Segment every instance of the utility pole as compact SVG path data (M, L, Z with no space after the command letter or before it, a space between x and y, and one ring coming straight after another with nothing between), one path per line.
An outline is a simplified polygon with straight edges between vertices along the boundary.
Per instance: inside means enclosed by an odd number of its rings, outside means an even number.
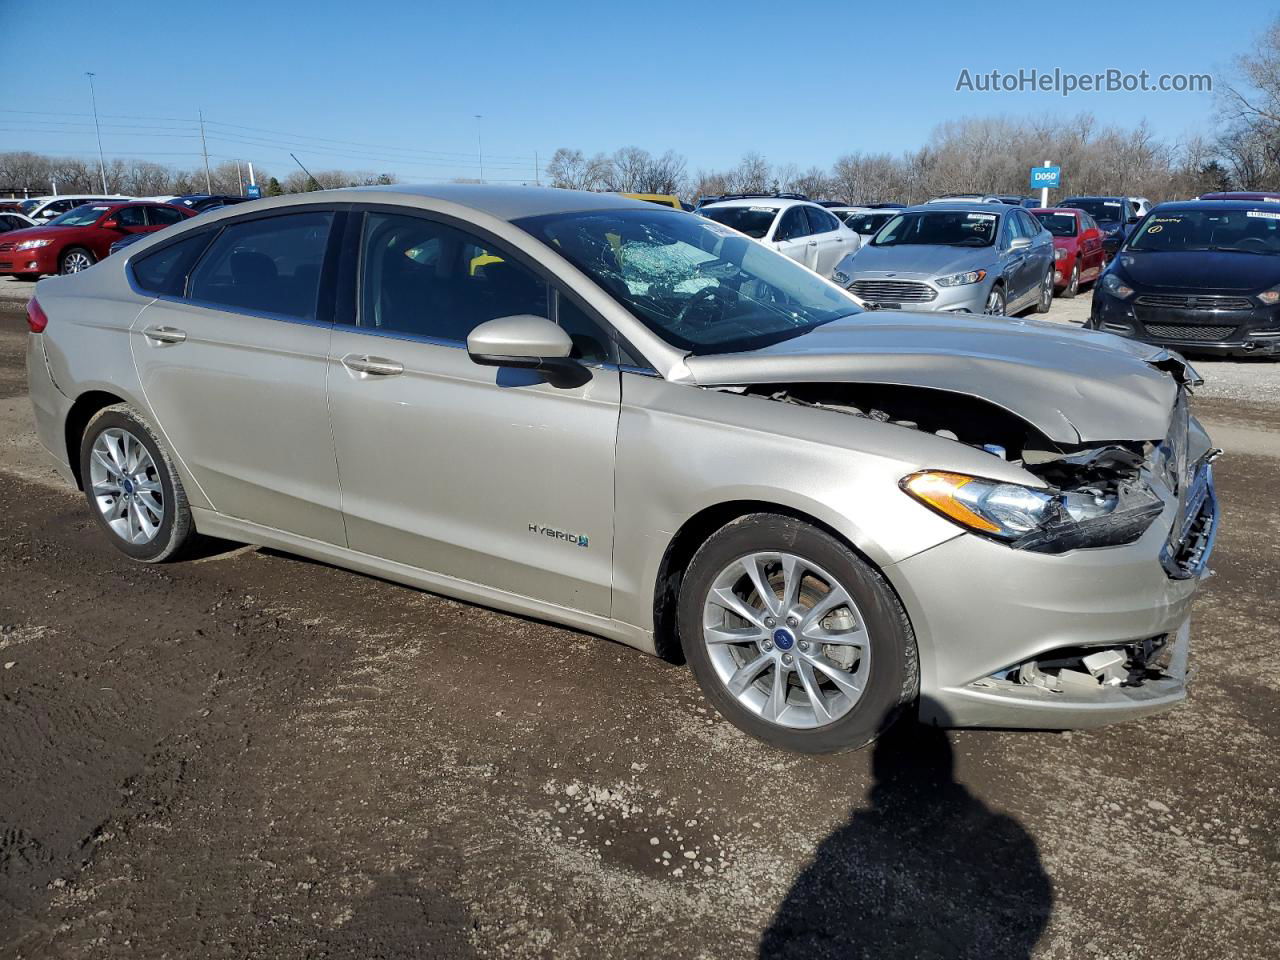
M1041 208L1048 208L1048 186L1041 188ZM1045 168L1052 166L1051 161L1046 160L1043 165Z
M206 192L212 195L211 177L205 135L205 130L203 118L202 109L198 110L202 146L202 150L206 175Z
M485 178L484 176L483 157L481 134L481 125L482 115L474 115L477 122L477 141L479 165L479 179L482 184Z
M108 190L98 114L96 104L96 92L94 86L95 72L85 72L89 80L91 92L91 97L100 163L100 168L102 187L104 195Z
M242 172L241 162L238 157L236 161L237 171L237 178L240 196L245 196L244 183Z
M535 149L535 185L540 186L540 165L538 152Z

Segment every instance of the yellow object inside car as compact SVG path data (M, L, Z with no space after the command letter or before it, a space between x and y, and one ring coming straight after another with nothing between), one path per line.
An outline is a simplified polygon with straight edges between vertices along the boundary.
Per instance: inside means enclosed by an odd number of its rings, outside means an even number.
M684 210L678 197L672 195L668 195L637 193L623 193L619 195L629 198L640 200L660 205L672 207L677 210Z

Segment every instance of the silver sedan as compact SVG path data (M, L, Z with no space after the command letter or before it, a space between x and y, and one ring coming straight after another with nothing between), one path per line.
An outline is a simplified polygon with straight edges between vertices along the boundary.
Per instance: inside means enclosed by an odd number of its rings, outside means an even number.
M42 280L29 307L28 373L39 438L113 545L142 563L179 559L199 534L270 546L472 602L561 623L689 664L710 702L742 730L787 749L818 752L862 746L908 707L935 724L1078 727L1155 713L1184 698L1190 608L1212 546L1216 520L1209 440L1186 409L1195 374L1175 356L1132 341L1050 325L862 311L854 298L802 266L716 222L605 194L459 185L338 190L247 203L174 227L76 275Z
M1053 300L1054 249L1052 236L1027 210L998 203L934 201L920 207L903 210L882 228L870 242L838 264L831 278L868 303L881 308L1010 316L1031 308L1046 313Z

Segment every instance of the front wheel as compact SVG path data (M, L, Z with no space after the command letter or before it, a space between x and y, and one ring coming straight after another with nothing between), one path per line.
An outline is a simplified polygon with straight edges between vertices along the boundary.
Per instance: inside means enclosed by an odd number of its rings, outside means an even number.
M60 273L64 275L71 274L87 269L95 263L96 259L91 251L84 248L76 247L66 251L61 258Z
M1001 285L994 286L989 294L983 311L985 315L996 316L1004 316L1006 304L1004 289Z
M1053 284L1053 271L1051 268L1046 274L1040 291L1040 295L1035 309L1036 313L1048 313L1052 306L1054 285Z
M833 536L800 520L772 514L752 514L736 520L712 535L695 554L682 584L679 601L679 630L683 651L705 695L725 718L756 738L785 749L808 753L835 752L863 747L891 725L903 707L917 696L919 675L915 638L900 602L879 573Z
M1078 263L1073 266L1073 268L1068 282L1061 294L1062 299L1069 299L1073 298L1078 294L1080 286L1080 271Z
M127 404L117 404L101 410L89 423L82 438L80 456L83 491L96 520L106 532L113 545L131 558L145 562L159 562L176 557L193 539L195 532L192 516L179 475L146 421Z

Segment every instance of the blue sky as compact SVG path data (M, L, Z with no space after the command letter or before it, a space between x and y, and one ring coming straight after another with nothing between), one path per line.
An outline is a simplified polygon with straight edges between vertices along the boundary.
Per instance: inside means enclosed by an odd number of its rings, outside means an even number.
M106 152L192 167L199 163L198 108L209 118L209 151L217 158L243 157L282 175L293 169L290 148L310 167L392 170L408 180L477 175L477 125L490 179L531 178L535 160L566 144L592 152L630 144L683 153L691 170L732 165L744 151L757 150L774 162L824 166L851 149L900 151L920 145L938 122L967 115L1093 112L1104 121L1129 124L1145 117L1159 136L1172 140L1210 127L1214 98L1205 94L956 93L960 69L1016 71L1020 67L1087 72L1118 69L1213 74L1218 84L1278 10L1272 2L1236 0L1229 7L1187 1L1087 5L1072 16L1061 3L756 2L530 3L275 2L245 8L180 0L0 2L0 33L22 41L5 44L11 92L0 109L0 148L87 155L95 153L86 70L94 70Z

